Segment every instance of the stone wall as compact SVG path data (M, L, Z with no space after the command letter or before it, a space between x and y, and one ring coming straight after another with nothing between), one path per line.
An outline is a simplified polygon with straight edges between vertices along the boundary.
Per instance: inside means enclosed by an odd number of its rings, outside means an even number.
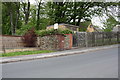
M70 34L66 34L66 37L62 35L50 35L42 37L37 37L37 40L36 47L32 48L28 47L24 47L25 45L22 40L21 36L9 36L5 35L1 36L0 34L0 42L1 42L0 46L1 48L0 53L6 52L10 52L23 51L39 50L60 50L71 49L72 47L72 35Z
M66 35L66 37L62 35L47 35L49 36L39 37L38 40L39 48L42 50L58 50L71 49L72 47L72 35Z

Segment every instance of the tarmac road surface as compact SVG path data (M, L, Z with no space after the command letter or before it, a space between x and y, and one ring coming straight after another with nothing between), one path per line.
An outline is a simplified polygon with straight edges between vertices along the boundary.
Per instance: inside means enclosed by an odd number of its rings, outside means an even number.
M3 78L118 78L118 48L112 48L110 49L101 50L97 51L89 52L81 54L76 54L72 55L64 56L49 58L35 60L25 61L17 62L2 64L2 70L3 68L2 74Z

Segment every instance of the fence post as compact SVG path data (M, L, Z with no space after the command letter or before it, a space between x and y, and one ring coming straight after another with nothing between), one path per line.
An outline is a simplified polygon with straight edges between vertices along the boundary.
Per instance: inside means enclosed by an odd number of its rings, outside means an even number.
M94 45L96 48L96 35L98 35L98 33L96 32L94 32Z
M92 47L96 46L95 45L95 36L93 31L92 33Z
M104 31L102 34L102 45L104 45Z
M117 43L120 43L119 40L119 32L117 32Z
M79 40L78 36L79 36L78 32L76 32L76 37L77 35L76 40L76 44L77 42L76 46L79 47Z
M108 44L113 44L111 42L112 36L112 32L110 32L109 35L109 39L110 43Z
M88 46L88 36L86 31L85 36L85 44L87 48Z
M2 44L2 49L4 53L6 53L5 48L4 44L3 46Z
M5 54L6 52L5 47L3 43L3 35L2 38L2 50Z

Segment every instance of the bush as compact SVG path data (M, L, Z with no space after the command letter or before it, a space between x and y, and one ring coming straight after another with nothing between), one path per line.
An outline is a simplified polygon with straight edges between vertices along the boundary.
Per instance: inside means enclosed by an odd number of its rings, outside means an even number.
M21 28L16 30L16 34L19 35L23 35L35 25L29 24L25 24L27 25L22 25Z
M37 36L35 32L35 30L36 29L32 28L26 32L22 38L23 42L25 43L25 47L35 47L36 45Z
M42 37L48 35L53 35L60 34L65 36L65 34L72 34L73 32L72 31L68 29L63 29L65 30L60 29L54 30L55 29L51 29L49 30L45 30L37 31L36 33L40 36Z
M73 32L71 30L67 29L63 30L60 32L63 34L73 34Z

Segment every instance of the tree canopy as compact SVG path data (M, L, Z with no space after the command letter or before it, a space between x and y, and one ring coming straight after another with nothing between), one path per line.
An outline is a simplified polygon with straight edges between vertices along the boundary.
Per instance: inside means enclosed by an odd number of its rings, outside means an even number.
M33 27L37 30L47 29L46 28L46 26L51 25L53 25L55 23L64 23L71 24L79 26L81 25L81 23L86 21L90 22L93 16L102 16L104 14L110 14L109 10L111 6L115 8L119 6L120 4L120 3L114 2L46 2L48 3L41 1L43 0L35 0L36 2L36 4L30 4L32 3L28 0L26 1L28 2L2 2L2 34L15 35L22 35L29 29ZM108 21L109 23L109 20Z
M113 16L109 15L109 17L106 21L105 23L104 21L104 30L105 32L109 32L113 30L113 26L114 27L118 24L120 24L120 22L118 21L116 21L116 20Z

